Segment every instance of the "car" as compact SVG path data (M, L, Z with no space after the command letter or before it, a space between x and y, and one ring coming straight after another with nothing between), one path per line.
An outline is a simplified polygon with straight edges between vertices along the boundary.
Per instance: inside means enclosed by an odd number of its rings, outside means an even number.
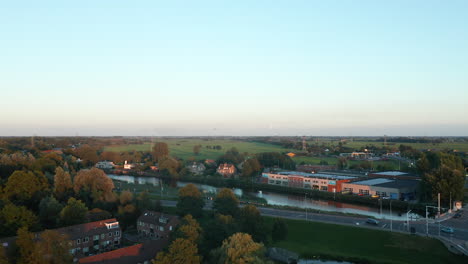
M454 229L450 227L443 227L441 230L442 232L452 234L454 233Z
M375 219L371 218L368 218L366 221L367 224L378 225L379 223L379 221Z

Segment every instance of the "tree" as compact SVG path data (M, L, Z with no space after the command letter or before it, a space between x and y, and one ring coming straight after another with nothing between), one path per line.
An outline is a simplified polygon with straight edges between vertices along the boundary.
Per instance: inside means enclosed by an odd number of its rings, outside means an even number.
M70 252L70 245L67 237L59 234L58 232L51 230L47 230L41 233L39 241L34 245L34 249L31 255L31 260L34 261L30 263L41 264L68 264L66 263L73 264L73 258Z
M154 161L158 163L161 158L167 158L169 155L169 151L168 144L164 142L158 142L154 145L153 149L153 153L152 151Z
M266 227L261 216L259 210L255 206L251 205L247 205L240 209L240 215L239 219L241 230L241 232L247 233L251 235L255 241L260 241L264 242L266 239Z
M46 228L52 228L56 227L58 218L63 207L52 195L41 200L40 204L39 205L39 218L41 222L42 225Z
M22 227L29 229L33 228L34 229L38 229L38 219L36 215L32 212L27 209L23 206L16 206L11 203L7 203L0 212L0 223L3 223L0 227L0 235L5 236L10 236L16 234L17 230Z
M217 195L214 201L213 206L217 213L225 215L228 215L237 216L238 212L239 208L238 210L239 201L231 189L225 188L224 188L220 190L220 191Z
M223 241L230 236L239 231L237 224L233 217L230 215L224 215L218 214L206 225L204 235L204 241L203 250L207 251L214 248L220 247Z
M172 242L169 248L168 252L162 252L158 253L156 257L152 262L154 264L197 264L201 263L201 258L198 254L198 250L196 244L192 241L182 238L178 238Z
M287 231L287 226L284 220L279 218L275 218L273 225L272 232L272 240L275 242L282 240L285 240L287 236L288 230Z
M212 253L212 259L216 261L212 263L238 264L255 263L262 263L262 255L264 248L262 244L254 242L249 234L241 233L236 233L227 239L223 241L222 247Z
M189 214L185 216L184 216L176 232L176 238L182 238L187 239L193 242L198 244L201 234L202 230L198 222Z
M281 154L277 152L263 152L265 153L260 153L256 154L256 156L260 164L264 167L274 167L276 166L285 169L290 170L294 170L295 168L295 164L294 162L289 156Z
M97 154L97 149L88 145L82 145L82 146L75 150L75 152L76 156L77 156L83 160L82 164L83 163L86 166L91 166L99 161L99 158Z
M8 264L10 263L6 255L6 253L3 246L1 247L0 248L0 264Z
M119 201L121 205L125 205L131 203L133 200L133 195L129 190L125 190L120 194Z
M136 202L137 206L137 209L140 211L148 210L160 212L162 211L162 206L160 200L156 200L150 199L150 198L147 191L142 191L137 198Z
M201 193L198 189L194 184L188 184L180 189L179 190L179 196L177 204L177 210L178 214L182 216L190 213L193 217L198 218L202 216L203 212L204 201L202 197Z
M27 264L31 263L31 257L34 250L34 235L27 230L29 229L25 227L21 227L23 228L18 229L17 235L16 244L19 250L19 258L17 263L20 264Z
M430 173L426 173L424 177L426 181L430 184L432 192L432 196L433 200L436 200L438 196L438 193L440 193L442 201L449 202L451 196L452 200L459 200L463 199L464 195L464 191L465 177L462 171L448 167L449 166L442 165L440 169L435 169Z
M178 172L180 167L180 162L175 159L171 157L161 157L160 156L158 165L161 172L165 172L172 176L173 178L177 179L179 175L178 176Z
M65 226L79 224L83 223L87 221L86 215L88 211L88 209L83 202L72 197L68 200L67 204L62 210L60 213L60 222Z
M337 160L337 165L338 169L342 170L347 168L348 164L347 159L344 157L339 157L338 162Z
M202 146L200 145L196 145L193 147L193 151L195 155L198 155L200 152Z
M75 193L79 193L82 190L90 193L92 197L94 202L99 201L103 201L110 202L114 201L115 197L112 191L114 187L113 181L101 170L96 168L93 168L88 170L80 170L75 177L74 182L74 189Z
M32 172L19 171L15 171L8 179L4 189L4 194L6 198L18 204L23 205L29 205L35 202L36 199L32 199L36 196L40 196L38 192L46 192L48 189L48 183L46 178L42 173L38 173L37 175Z
M59 200L61 200L65 197L71 192L73 188L70 174L68 172L64 171L62 167L57 167L55 171L54 182L54 192L56 196Z
M237 164L241 163L244 159L244 158L235 147L232 147L231 149L227 151L224 155L220 156L217 161L219 163L217 164L224 163L230 163Z
M252 158L245 161L242 170L242 176L245 177L250 177L258 175L261 170L261 166L257 159L256 158Z

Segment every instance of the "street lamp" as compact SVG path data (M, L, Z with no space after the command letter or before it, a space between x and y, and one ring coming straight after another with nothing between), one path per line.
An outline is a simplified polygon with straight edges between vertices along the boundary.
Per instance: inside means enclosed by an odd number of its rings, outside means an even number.
M390 200L390 225L391 233L393 231L392 222L392 216L393 218L392 213L392 209L391 204L392 206L392 200Z
M407 215L407 219L408 233L410 231L409 220L409 213L413 210L409 210L406 214Z

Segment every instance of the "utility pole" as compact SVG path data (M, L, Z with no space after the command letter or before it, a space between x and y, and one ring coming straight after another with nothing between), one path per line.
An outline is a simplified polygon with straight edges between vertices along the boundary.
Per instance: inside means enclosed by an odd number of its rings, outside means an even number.
M304 199L305 203L305 207L306 215L306 220L308 220L307 210L307 206L306 193L305 194L305 201Z
M451 191L450 193L450 200L449 209L449 213L453 212L452 211L452 202Z
M393 218L392 213L392 200L390 200L390 225L391 233L393 231L392 222L392 216Z
M440 193L438 193L438 218L440 218Z

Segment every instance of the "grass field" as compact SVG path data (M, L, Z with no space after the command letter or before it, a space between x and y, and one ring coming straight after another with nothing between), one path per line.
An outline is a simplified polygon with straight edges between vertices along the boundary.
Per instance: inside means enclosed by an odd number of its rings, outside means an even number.
M449 252L442 243L437 240L422 237L361 228L296 220L285 219L288 226L288 236L287 240L278 242L273 245L278 247L285 248L300 254L303 258L312 258L315 256L334 256L339 259L342 258L363 258L369 260L373 263L443 263L468 263L468 258L454 255ZM271 225L274 218L265 217L265 221Z
M468 142L465 143L461 142L454 142L434 143L436 144L428 143L399 143L387 142L387 146L394 146L398 148L401 144L404 145L410 146L416 149L433 149L446 150L444 149L453 150L453 149L464 152L468 152ZM356 149L356 150L361 148L367 146L373 145L381 148L384 144L383 142L371 141L365 141L355 140L353 141L347 141L344 146ZM323 142L326 145L338 145L338 141L324 140L319 140L318 143L320 146ZM307 144L317 144L317 142L318 141L311 141Z
M193 156L196 160L207 159L215 159L224 154L228 150L235 146L241 153L246 152L252 154L263 152L284 152L289 150L276 145L252 142L248 142L231 140L214 140L192 139L165 139L161 142L165 142L168 144L171 155L185 160ZM146 143L144 144L118 146L109 146L104 148L104 151L124 152L125 151L149 151L151 148L151 143ZM202 145L199 155L195 155L192 148L196 145ZM205 146L217 146L217 145L221 146L222 150L209 149Z

